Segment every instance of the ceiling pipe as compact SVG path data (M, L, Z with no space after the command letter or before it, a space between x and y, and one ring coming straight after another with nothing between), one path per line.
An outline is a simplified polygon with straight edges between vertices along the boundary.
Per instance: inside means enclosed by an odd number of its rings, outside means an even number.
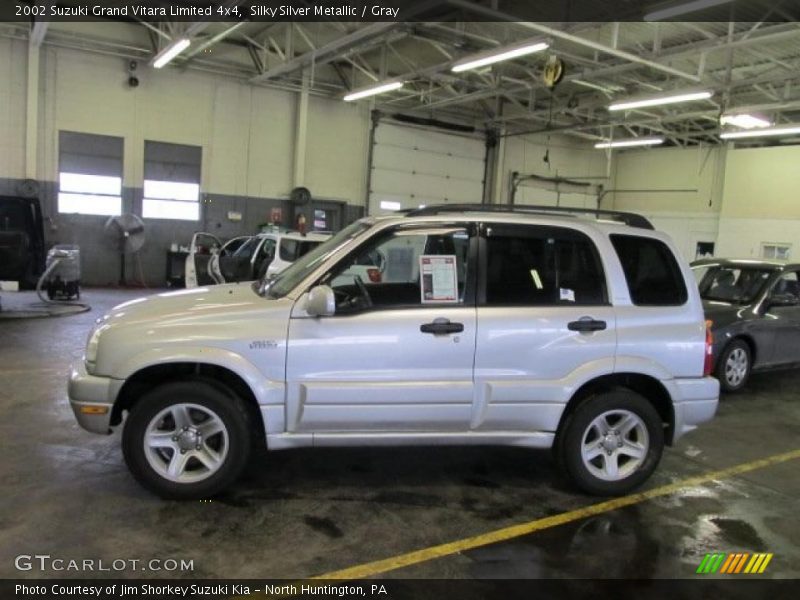
M447 0L448 5L474 13L495 21L515 22L520 26L533 30L552 37L576 44L638 64L698 83L702 81L700 77L657 62L642 58L634 54L605 45L535 22L520 22L513 16L506 13L472 3L465 0Z

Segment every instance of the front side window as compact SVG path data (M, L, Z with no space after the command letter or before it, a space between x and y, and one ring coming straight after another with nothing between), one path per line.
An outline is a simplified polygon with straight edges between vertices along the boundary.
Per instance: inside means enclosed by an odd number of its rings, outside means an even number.
M530 226L492 226L486 228L486 304L499 306L588 305L606 304L605 278L598 254L592 241L582 233L561 228Z
M336 313L344 313L371 308L385 309L389 308L447 304L464 305L468 287L472 278L469 272L467 259L470 240L469 227L457 224L438 224L434 227L414 225L396 227L377 235L337 264L331 271L321 278L320 283L333 287L337 302Z
M612 234L610 238L622 265L632 302L640 306L675 306L682 305L688 300L688 293L678 264L673 254L667 246L659 240L641 236L622 234Z
M800 302L800 280L798 280L798 272L790 272L784 274L775 284L771 292L771 296L774 297L788 296L793 298Z

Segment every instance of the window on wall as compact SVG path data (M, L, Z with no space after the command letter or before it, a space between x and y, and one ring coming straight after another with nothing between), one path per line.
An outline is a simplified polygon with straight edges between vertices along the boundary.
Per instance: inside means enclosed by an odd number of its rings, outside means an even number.
M58 212L109 216L120 215L122 211L122 200L123 138L119 137L64 131L59 131L59 177Z
M769 243L764 242L762 245L762 258L767 259L789 260L791 253L791 244Z
M144 180L142 216L146 218L172 219L192 221L198 221L200 217L200 205L199 198L202 149L196 146L146 141L144 155Z

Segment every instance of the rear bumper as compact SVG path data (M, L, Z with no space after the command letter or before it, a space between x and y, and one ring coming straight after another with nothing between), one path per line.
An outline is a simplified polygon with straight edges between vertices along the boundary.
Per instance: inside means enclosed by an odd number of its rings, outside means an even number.
M71 368L68 385L68 394L71 407L80 426L91 432L105 434L111 433L110 426L110 421L114 398L116 397L116 388L117 380L105 377L99 377L88 374L82 359L74 362Z
M702 378L682 379L673 380L674 390L673 401L675 416L674 429L672 439L673 443L680 439L683 435L696 428L700 424L711 420L715 415L719 400L719 383L714 377L706 377Z

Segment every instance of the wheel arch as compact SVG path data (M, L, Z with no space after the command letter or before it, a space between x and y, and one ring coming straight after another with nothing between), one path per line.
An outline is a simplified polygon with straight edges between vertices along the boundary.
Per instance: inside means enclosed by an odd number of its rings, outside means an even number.
M588 381L578 388L567 403L559 421L554 447L557 447L565 424L572 413L582 404L589 399L599 394L623 389L637 393L647 400L656 410L665 426L664 437L665 443L672 445L674 435L675 423L674 407L670 393L660 380L650 375L631 372L627 372L602 375Z
M113 426L121 424L124 412L131 410L144 394L162 384L174 381L201 380L215 386L221 386L242 400L260 437L265 436L264 424L256 394L242 376L229 368L216 364L186 361L188 362L174 362L145 366L136 371L126 379L118 394L112 409L110 424Z
M741 341L747 344L750 354L750 368L756 363L758 353L754 338L749 333L741 332L733 335L725 341L719 353L715 367L715 369L719 367L719 362L727 349L731 344L737 341Z

